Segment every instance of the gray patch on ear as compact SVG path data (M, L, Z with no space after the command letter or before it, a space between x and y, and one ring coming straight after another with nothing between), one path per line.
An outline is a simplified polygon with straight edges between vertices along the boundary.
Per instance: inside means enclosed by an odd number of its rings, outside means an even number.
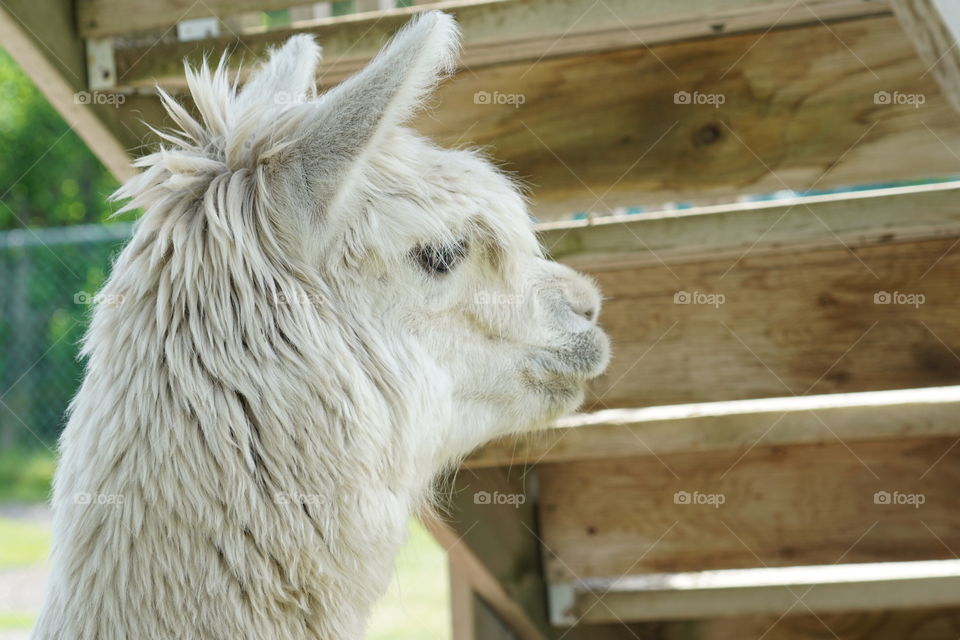
M453 18L433 10L411 20L367 67L310 104L302 106L301 123L297 132L298 140L284 151L285 165L290 168L288 179L306 182L301 186L320 209L326 208L340 190L349 187L344 182L355 163L374 146L384 131L407 121L430 93L441 77L454 69L459 45L459 30Z

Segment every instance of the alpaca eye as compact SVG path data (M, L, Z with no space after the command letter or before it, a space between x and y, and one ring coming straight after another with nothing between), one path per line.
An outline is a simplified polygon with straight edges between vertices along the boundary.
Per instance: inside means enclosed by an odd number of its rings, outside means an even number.
M414 258L423 270L432 274L445 274L449 272L466 256L467 246L463 240L452 244L439 246L419 246L413 251Z

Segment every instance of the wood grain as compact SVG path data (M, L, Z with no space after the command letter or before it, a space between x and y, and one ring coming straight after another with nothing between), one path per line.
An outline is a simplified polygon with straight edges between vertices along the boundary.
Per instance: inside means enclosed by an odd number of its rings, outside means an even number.
M910 609L937 606L960 606L960 560L937 560L922 562L889 562L854 565L849 564L806 567L745 569L710 572L656 574L608 580L593 580L569 585L573 604L564 610L554 611L556 624L576 624L578 620L592 623L698 619L770 614L787 615L799 609L817 614L880 609ZM550 593L557 593L561 586L553 585Z
M118 64L134 85L146 77L158 78L167 87L183 86L181 62L185 58L197 63L201 50L230 50L229 66L238 67L241 57L259 56L294 33L311 33L325 48L320 74L321 84L332 84L363 67L388 40L419 10L439 9L455 16L463 36L462 68L469 69L503 63L614 50L699 37L719 37L747 31L765 32L768 28L877 15L890 15L886 0L807 0L803 7L787 0L689 0L681 4L667 0L607 0L602 4L587 0L452 0L425 5L300 22L285 28L235 33L203 41L182 43L171 37L131 38L119 53ZM238 11L279 8L293 0L269 0L258 5L250 0L212 0L191 6L183 0L159 0L148 7L134 7L129 0L81 0L79 23L81 31L88 36L127 32L147 27L164 28L186 17L225 16Z
M445 519L424 518L426 526L458 567L457 574L469 581L472 589L521 640L539 640L550 637L535 520L535 509L532 497L528 498L524 475L519 471L508 473L498 468L460 473L441 489L441 494L447 495ZM474 610L477 625L487 619ZM510 501L498 501L497 496L511 496Z
M960 14L954 2L939 0L891 0L891 6L907 32L928 69L937 80L944 94L955 108L960 112L960 55L955 48L960 34Z
M960 147L960 124L893 17L881 17L772 31L760 40L754 33L599 54L504 65L462 74L439 91L436 110L416 122L419 129L447 143L484 145L496 159L531 183L536 215L545 221L580 210L608 216L613 207L736 196L742 194L832 187L955 174L960 166L954 150ZM893 91L926 96L923 106L877 103L876 92ZM722 106L674 104L679 91L724 97ZM475 103L477 93L524 96L522 106Z
M462 466L471 469L504 466L517 466L636 456L652 456L680 453L719 451L742 451L751 446L781 446L804 444L832 443L839 439L847 443L900 438L960 436L960 386L926 389L794 397L667 406L642 409L616 409L572 416L560 420L547 430L510 437L486 445L467 459Z
M769 201L735 203L638 215L625 215L603 219L546 223L539 226L540 240L553 258L578 269L597 271L633 266L727 258L732 262L746 253L754 255L834 248L839 246L858 247L896 242L960 237L960 181L916 186L889 188Z
M637 47L601 53L539 58L539 54L520 62L473 63L439 90L432 110L414 122L417 128L447 145L483 145L492 157L531 184L535 214L543 221L569 217L576 210L608 215L614 207L653 204L679 200L732 199L739 194L838 186L956 174L960 166L954 151L960 147L960 124L895 18L881 16L773 30L762 37L753 33ZM178 61L186 51L168 55L160 48L118 51L118 74L126 85L152 85L154 81L183 75ZM679 92L723 95L723 106L674 104L674 95ZM877 91L925 95L924 105L880 104L874 98ZM232 45L227 40L204 44L186 43L192 57ZM496 104L497 96L523 96L523 105ZM497 52L505 48L501 41L487 47ZM335 31L349 36L350 29L341 25ZM264 33L262 48L273 38ZM153 55L166 66L154 67ZM475 96L490 95L487 104Z
M960 269L960 252L956 238L846 249L839 241L835 249L762 255L642 267L595 273L607 301L599 319L614 341L614 358L606 373L591 386L586 410L783 396L940 386L960 383L960 325L957 321L956 283ZM875 304L875 296L884 294L923 295L923 304ZM703 304L677 304L674 299L681 291Z
M960 448L955 437L776 447L758 447L744 451L637 457L547 465L540 467L541 507L540 512L548 581L561 582L594 577L615 578L625 574L841 563L952 559L960 544L960 516L955 509L956 487L960 481ZM924 495L919 507L893 495ZM876 492L889 492L892 504L874 501Z
M582 625L571 630L566 637L571 640L758 640L830 640L955 640L960 636L960 608L924 608L910 611L878 611L814 615L803 612L785 617L773 616L758 616L682 622L664 622L637 624Z

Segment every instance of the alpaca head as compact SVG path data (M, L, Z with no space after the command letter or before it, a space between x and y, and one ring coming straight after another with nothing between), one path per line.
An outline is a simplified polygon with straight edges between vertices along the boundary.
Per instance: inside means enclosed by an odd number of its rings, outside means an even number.
M134 196L134 207L184 192L210 205L224 225L255 225L254 239L271 253L270 262L309 284L305 301L337 331L350 333L381 361L393 360L411 383L399 393L420 395L435 410L430 419L449 423L440 445L447 457L460 455L484 441L509 431L529 428L575 408L581 402L585 381L600 374L608 362L608 339L596 325L601 294L587 278L544 257L521 194L514 182L474 151L441 149L403 126L426 100L438 80L454 68L459 34L451 17L433 11L413 20L363 71L317 98L314 87L319 48L308 36L294 36L254 73L241 91L231 87L223 70L188 72L188 79L203 125L168 98L168 109L183 131L177 136L162 134L174 145L143 162L149 171L126 187L120 196Z

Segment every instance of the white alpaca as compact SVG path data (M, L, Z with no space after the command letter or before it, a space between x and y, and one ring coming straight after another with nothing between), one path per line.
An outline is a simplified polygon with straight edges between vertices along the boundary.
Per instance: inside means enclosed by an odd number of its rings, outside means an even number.
M137 162L145 170L116 194L145 210L134 237L118 259L98 305L84 346L88 369L64 433L54 491L54 544L51 582L34 638L41 640L343 640L361 638L370 607L385 590L411 514L429 499L431 479L479 444L508 432L532 428L579 405L584 381L601 373L608 359L608 340L596 326L600 296L588 279L543 258L519 192L511 182L475 153L440 149L402 126L455 63L458 35L454 21L437 12L414 21L362 72L319 98L313 92L319 49L308 36L293 37L237 92L223 68L188 71L189 86L202 119L196 120L166 95L163 101L181 131L163 135L169 146Z

